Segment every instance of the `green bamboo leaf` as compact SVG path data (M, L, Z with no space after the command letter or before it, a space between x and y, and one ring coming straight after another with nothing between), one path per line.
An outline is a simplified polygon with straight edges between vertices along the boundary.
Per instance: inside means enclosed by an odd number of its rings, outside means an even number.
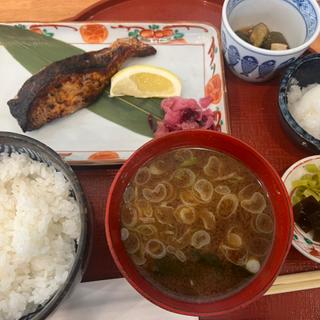
M26 30L10 26L0 25L0 42L16 60L26 68L30 73L35 74L52 62L63 59L69 56L83 53L83 50L58 40L54 39Z
M53 38L41 35L22 29L10 26L0 25L0 44L4 46L12 56L32 74L39 72L42 68L53 62L63 59L76 54L80 54L85 52L81 49ZM104 93L95 103L88 107L89 110L106 119L137 133L147 136L152 137L153 133L149 125L150 117L154 120L160 120L164 117L160 105L161 99L140 99L132 97L119 97L109 98L109 89Z

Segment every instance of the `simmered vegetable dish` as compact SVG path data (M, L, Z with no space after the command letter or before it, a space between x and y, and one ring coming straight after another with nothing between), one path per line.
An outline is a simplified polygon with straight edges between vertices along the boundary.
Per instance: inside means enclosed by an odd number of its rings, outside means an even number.
M259 271L269 252L273 239L274 225L272 209L267 193L256 177L238 161L231 157L213 150L180 148L161 155L153 159L140 168L126 188L121 206L121 235L124 246L139 270L151 283L171 295L185 300L202 301L216 299L239 289L245 284Z
M287 40L281 32L273 31L269 31L269 28L263 23L259 23L259 24L240 29L235 32L239 37L248 43L253 45L253 46L262 48L270 50L284 50L289 49L289 46Z

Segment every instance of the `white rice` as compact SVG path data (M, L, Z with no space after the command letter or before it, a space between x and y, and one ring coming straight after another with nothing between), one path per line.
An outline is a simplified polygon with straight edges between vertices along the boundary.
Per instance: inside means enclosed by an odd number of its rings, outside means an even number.
M35 310L38 305L43 303L50 298L65 281L73 264L75 256L75 241L79 240L80 230L80 222L79 207L69 193L71 189L70 185L61 173L43 163L32 160L26 155L13 154L9 156L3 153L0 157L0 320L15 320L28 313Z
M315 138L320 139L320 84L313 84L306 87L302 89L297 85L293 84L290 89L288 93L288 108L293 117L296 121L301 127Z

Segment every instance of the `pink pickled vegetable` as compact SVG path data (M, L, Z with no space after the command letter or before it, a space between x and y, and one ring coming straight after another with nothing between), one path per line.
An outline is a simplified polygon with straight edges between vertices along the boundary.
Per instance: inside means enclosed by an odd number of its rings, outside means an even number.
M208 107L213 99L210 97L205 97L199 100L199 102L194 99L186 99L181 97L165 98L161 103L161 107L165 114L164 119L157 122L157 129L155 132L155 137L160 137L170 132L189 129L205 129L221 131L221 115L220 111L214 111Z

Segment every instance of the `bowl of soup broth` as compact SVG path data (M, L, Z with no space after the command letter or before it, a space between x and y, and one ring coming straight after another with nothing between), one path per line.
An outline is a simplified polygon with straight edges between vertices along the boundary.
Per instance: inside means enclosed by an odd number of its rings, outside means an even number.
M188 130L170 134L145 144L131 156L119 171L113 182L107 202L106 223L107 241L113 257L119 269L133 287L146 298L163 308L178 313L199 316L212 316L222 314L244 306L258 298L272 285L289 250L292 238L293 222L290 200L281 179L270 164L251 147L237 139L225 134L204 130Z

